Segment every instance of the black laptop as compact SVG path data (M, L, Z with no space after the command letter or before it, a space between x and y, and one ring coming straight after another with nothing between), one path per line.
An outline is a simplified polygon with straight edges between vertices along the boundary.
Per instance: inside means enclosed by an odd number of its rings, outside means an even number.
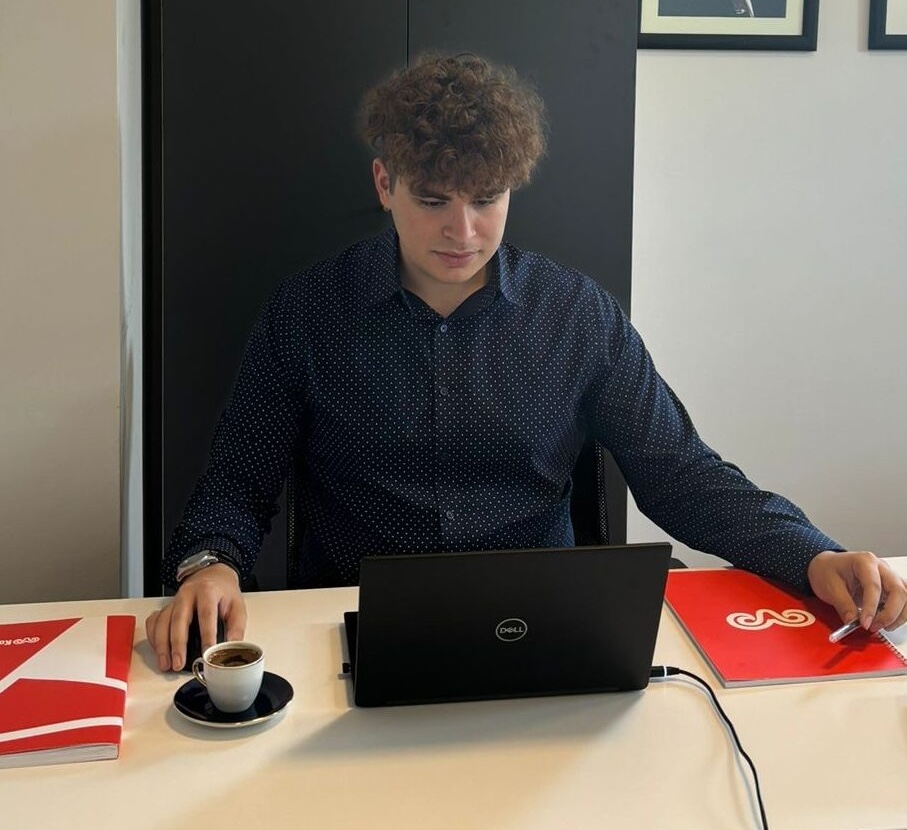
M359 611L344 614L351 677L356 706L378 706L643 689L648 683L662 606L671 548L669 544L639 544L635 545L368 557L361 561Z

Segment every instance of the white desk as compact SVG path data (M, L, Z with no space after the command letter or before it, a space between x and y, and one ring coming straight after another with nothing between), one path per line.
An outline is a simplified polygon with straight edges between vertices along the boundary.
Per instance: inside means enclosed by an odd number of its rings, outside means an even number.
M297 695L282 716L247 730L213 730L186 722L171 707L172 696L187 675L159 675L144 636L144 617L160 600L129 600L0 606L0 621L125 612L137 614L136 648L131 671L124 737L120 760L0 771L0 825L4 830L92 828L96 830L170 830L286 828L317 830L599 830L603 828L726 830L758 827L727 737L704 693L682 679L652 685L645 692L364 710L351 709L346 681L340 678L342 612L356 607L356 589L249 594L249 637L265 645L270 669L288 678ZM723 690L718 694L759 770L771 830L890 830L907 827L907 677ZM667 612L663 615L655 662L678 665L712 680L707 669Z

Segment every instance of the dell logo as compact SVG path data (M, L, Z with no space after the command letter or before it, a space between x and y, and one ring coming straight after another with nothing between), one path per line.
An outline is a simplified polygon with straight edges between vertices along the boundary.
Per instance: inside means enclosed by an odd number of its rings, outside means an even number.
M524 620L517 618L508 618L497 624L495 631L497 638L505 642L512 642L522 639L527 633L528 627Z

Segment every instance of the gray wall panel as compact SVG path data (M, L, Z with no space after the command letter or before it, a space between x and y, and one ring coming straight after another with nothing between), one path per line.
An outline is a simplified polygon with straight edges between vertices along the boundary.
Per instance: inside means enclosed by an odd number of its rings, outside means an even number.
M514 197L507 239L584 270L614 292L626 309L629 297L636 0L560 3L553 0L442 3L438 0L346 0L329 4L231 0L159 0L147 3L146 34L150 128L147 191L153 194L148 243L148 316L146 320L146 593L154 593L157 566L162 550L205 463L215 423L228 394L249 331L265 298L283 277L385 226L372 190L368 154L355 136L354 115L364 90L425 48L473 51L511 64L536 82L550 109L551 150L534 183ZM286 530L279 516L256 570L264 587L282 587ZM611 508L615 539L623 536L625 495L615 479Z

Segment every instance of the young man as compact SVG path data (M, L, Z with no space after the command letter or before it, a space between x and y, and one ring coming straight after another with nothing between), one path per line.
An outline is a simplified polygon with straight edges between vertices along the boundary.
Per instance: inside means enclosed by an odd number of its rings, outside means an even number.
M743 567L813 591L849 622L861 608L864 627L894 627L907 618L905 583L870 552L845 552L784 498L759 489L701 441L680 402L658 375L640 338L611 296L583 274L502 243L511 191L527 183L544 149L542 101L513 74L472 56L427 58L371 91L364 104L364 135L374 149L373 178L380 203L391 213L395 227L287 280L272 296L252 335L234 391L216 433L208 469L197 486L164 559L164 581L179 588L172 603L149 617L145 626L162 670L182 668L189 620L198 612L203 644L213 643L218 614L230 639L242 637L247 617L238 578L251 570L292 458L301 459L307 540L300 579L304 587L357 584L359 560L365 554L561 546L574 543L569 514L570 475L583 440L590 435L610 449L642 510L674 537Z

